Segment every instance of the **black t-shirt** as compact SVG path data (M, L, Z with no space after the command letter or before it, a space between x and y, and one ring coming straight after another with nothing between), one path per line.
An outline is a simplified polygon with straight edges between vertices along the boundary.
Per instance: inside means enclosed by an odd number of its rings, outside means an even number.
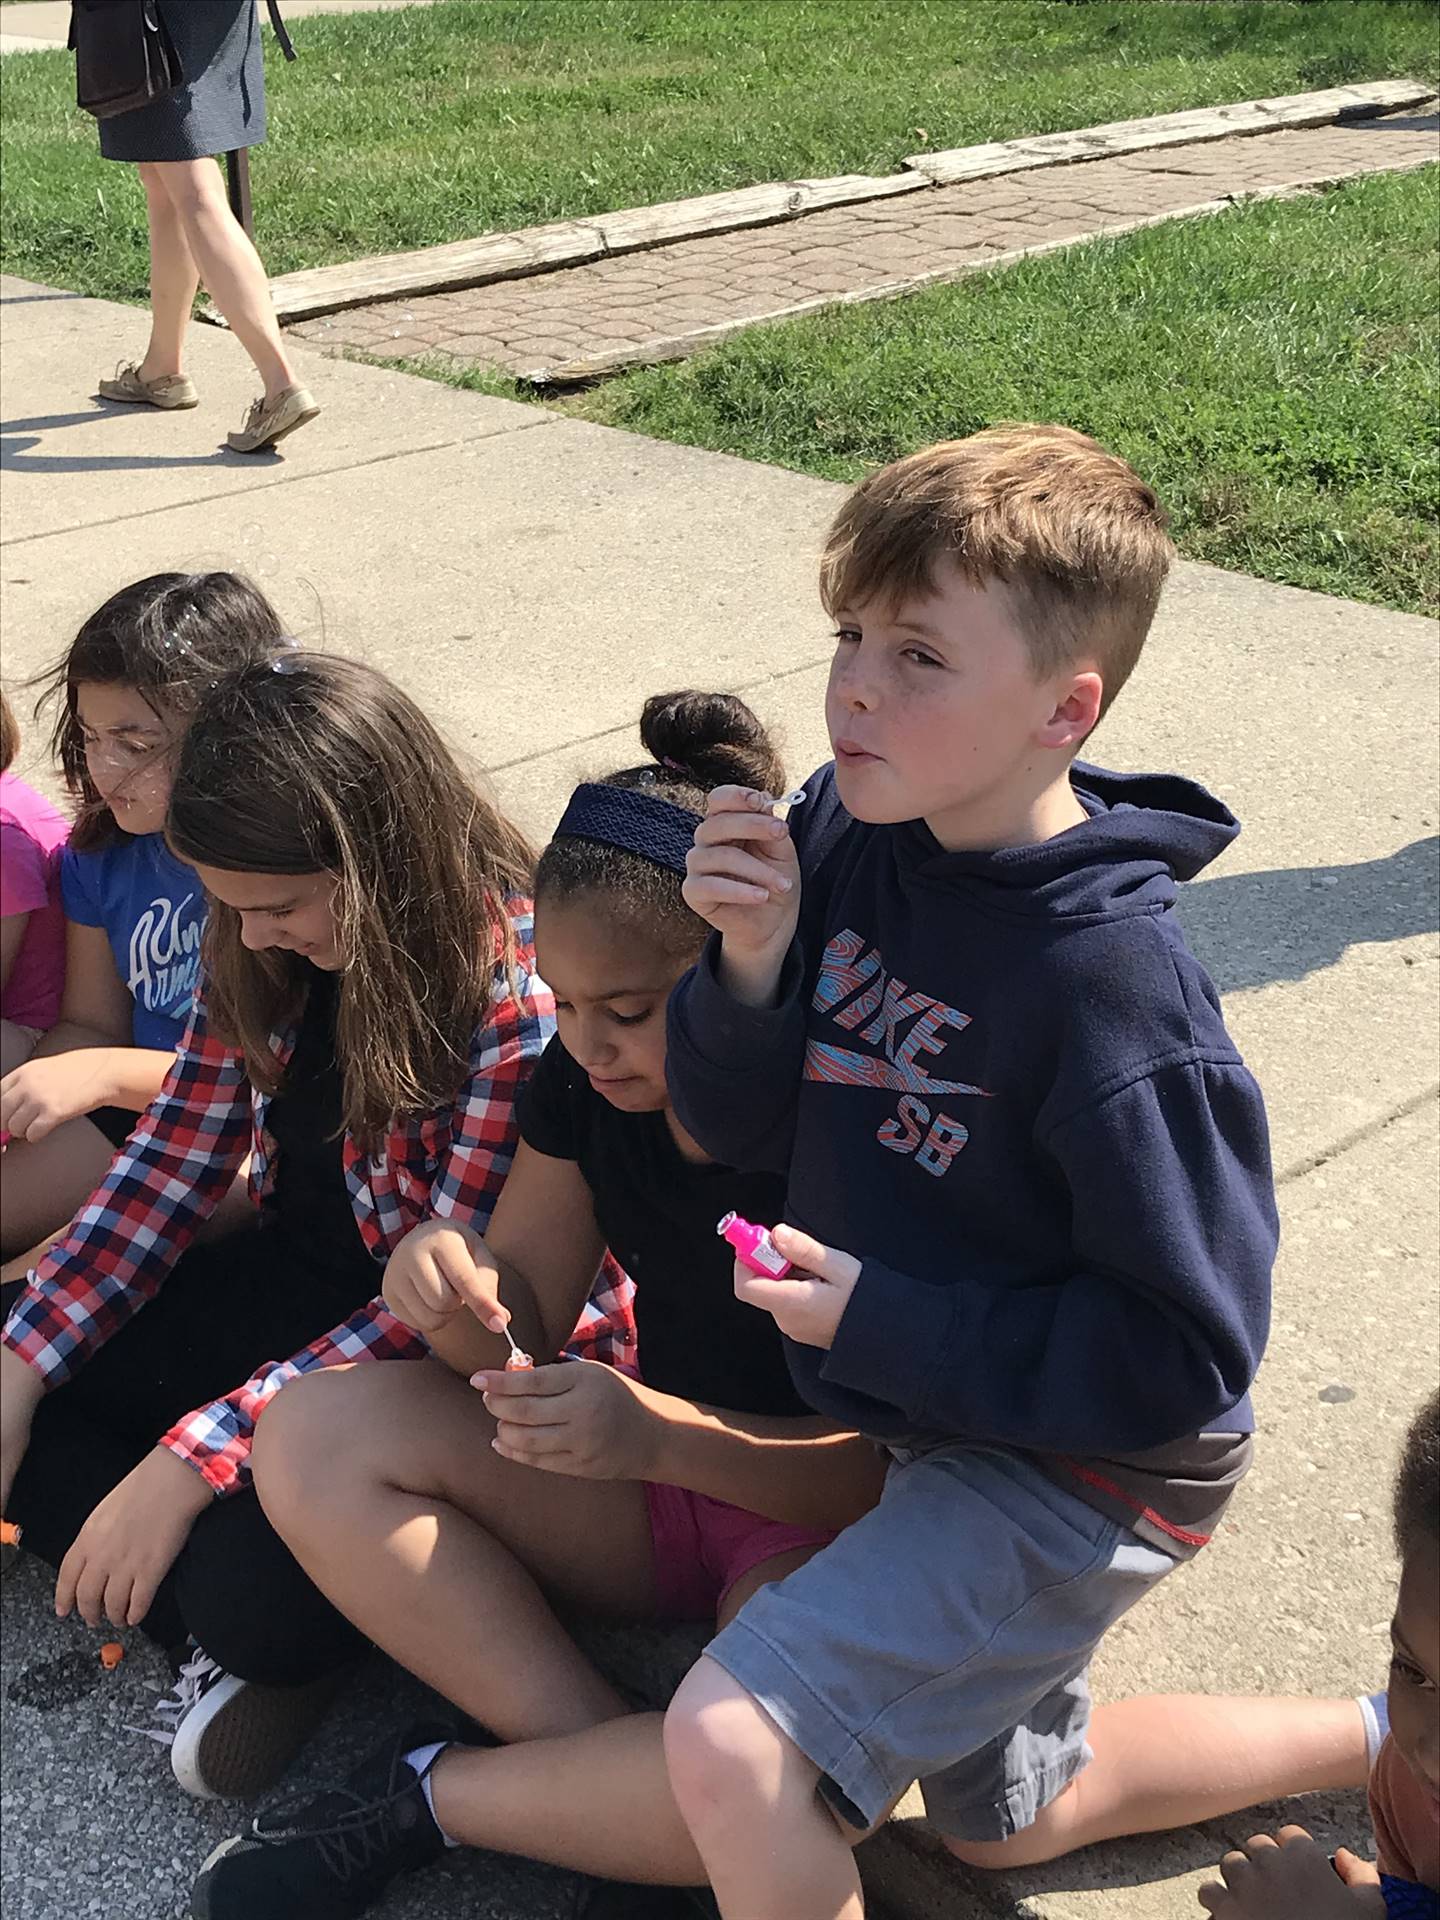
M294 1248L315 1267L317 1278L336 1283L354 1281L374 1292L381 1270L362 1239L343 1169L342 1082L334 1045L339 976L313 967L294 1049L280 1088L270 1103L265 1125L275 1144L275 1184L265 1206L263 1226L282 1229Z
M767 1226L781 1218L785 1183L774 1174L744 1174L710 1163L691 1163L680 1151L663 1112L623 1113L596 1092L557 1038L553 1038L521 1097L520 1134L538 1153L575 1162L591 1192L597 1225L610 1251L634 1282L639 1365L645 1382L658 1390L738 1412L802 1416L810 1411L793 1388L778 1331L772 1317L734 1297L732 1250L716 1233L717 1221L729 1210Z

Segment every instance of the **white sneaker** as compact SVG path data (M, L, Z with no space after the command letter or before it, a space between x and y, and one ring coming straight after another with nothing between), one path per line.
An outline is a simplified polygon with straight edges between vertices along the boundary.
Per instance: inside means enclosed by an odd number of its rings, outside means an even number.
M197 1646L180 1668L172 1691L156 1704L157 1727L128 1729L169 1748L173 1773L183 1790L200 1798L253 1799L273 1785L318 1725L344 1679L338 1674L301 1687L261 1686L229 1674Z

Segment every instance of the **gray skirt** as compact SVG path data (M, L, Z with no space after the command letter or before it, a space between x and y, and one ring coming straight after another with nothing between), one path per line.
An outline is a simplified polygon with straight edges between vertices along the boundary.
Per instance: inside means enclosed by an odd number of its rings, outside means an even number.
M189 160L256 145L265 139L266 121L264 74L256 0L158 0L162 17L173 39L186 83L169 98L99 122L100 149L104 158L125 162Z

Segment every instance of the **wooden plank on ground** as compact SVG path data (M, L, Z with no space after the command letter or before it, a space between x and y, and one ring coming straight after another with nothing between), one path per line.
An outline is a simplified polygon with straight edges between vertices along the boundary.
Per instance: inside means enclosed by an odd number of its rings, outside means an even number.
M590 219L500 233L424 249L381 256L280 276L271 282L272 295L281 324L375 302L463 288L586 263L607 254L618 255L678 240L777 222L822 208L924 190L930 183L913 171L887 176L848 175L759 186L604 214ZM218 317L207 307L201 317L214 320Z
M596 216L591 223L602 233L609 253L621 254L679 240L781 222L824 207L867 201L909 191L906 173L883 177L846 175L826 179L768 183L723 193L695 197Z
M1433 91L1426 84L1408 80L1388 80L1103 124L1090 128L908 156L902 164L938 185L1161 148L1374 116L1432 99Z
M594 224L564 222L484 236L416 251L363 258L347 263L280 276L270 283L277 314L282 323L373 302L468 287L587 262L602 257L607 247Z

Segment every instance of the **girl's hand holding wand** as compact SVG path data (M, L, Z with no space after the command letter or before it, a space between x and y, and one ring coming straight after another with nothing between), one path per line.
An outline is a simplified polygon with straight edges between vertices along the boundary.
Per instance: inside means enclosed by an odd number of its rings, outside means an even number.
M660 1425L647 1388L602 1362L569 1361L525 1370L483 1370L473 1375L471 1384L483 1392L486 1406L498 1423L492 1447L506 1459L546 1471L587 1478L627 1480L650 1477Z

